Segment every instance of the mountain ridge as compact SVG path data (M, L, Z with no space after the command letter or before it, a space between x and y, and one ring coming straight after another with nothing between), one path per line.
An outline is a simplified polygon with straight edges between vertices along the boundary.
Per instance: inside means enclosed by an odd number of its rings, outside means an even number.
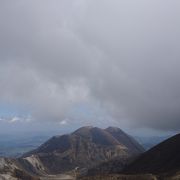
M106 161L117 158L124 160L128 158L141 153L145 151L138 143L125 133L119 128L110 127L105 129L90 126L86 126L80 128L69 134L54 136L44 143L38 148L23 155L24 158L30 157L34 155L38 157L49 173L54 174L72 170L76 167L85 168L89 168Z

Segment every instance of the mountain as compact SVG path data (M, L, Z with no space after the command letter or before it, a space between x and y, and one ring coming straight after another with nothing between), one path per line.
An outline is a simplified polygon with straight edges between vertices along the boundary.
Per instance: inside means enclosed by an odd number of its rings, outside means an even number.
M81 174L85 172L90 168L100 166L101 163L117 161L121 163L121 167L119 163L119 169L122 169L126 164L129 158L135 157L145 151L133 138L125 133L119 128L111 127L104 129L93 127L88 126L80 128L72 133L58 136L54 136L47 141L36 149L25 154L19 158L0 158L0 179L5 180L20 180L59 179L67 178L70 179L74 179L74 173L79 173ZM74 170L78 168L78 171ZM64 175L62 174L67 173Z
M77 167L82 168L90 168L96 166L101 163L107 161L114 159L119 159L119 161L125 161L129 158L137 155L145 151L132 137L131 137L118 128L112 127L106 128L108 129L103 129L95 127L87 126L88 127L83 127L77 130L72 133L59 136L55 136L50 139L38 148L24 155L23 158L35 158L39 163L43 165L44 171L50 174L55 174L70 171Z
M150 173L154 174L173 173L180 171L180 134L178 134L164 141L151 149L144 153L140 156L135 161L125 168L124 173L130 174L129 173L133 174L142 173Z

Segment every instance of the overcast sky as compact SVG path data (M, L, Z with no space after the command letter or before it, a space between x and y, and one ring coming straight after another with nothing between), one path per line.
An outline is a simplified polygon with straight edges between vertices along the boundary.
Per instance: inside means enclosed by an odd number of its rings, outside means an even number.
M84 125L89 124L102 125L117 125L121 127L150 128L163 131L180 130L180 11L180 0L174 0L33 0L29 1L21 0L0 0L0 111L1 121L10 123L21 122L48 122L57 123L61 126L66 125Z

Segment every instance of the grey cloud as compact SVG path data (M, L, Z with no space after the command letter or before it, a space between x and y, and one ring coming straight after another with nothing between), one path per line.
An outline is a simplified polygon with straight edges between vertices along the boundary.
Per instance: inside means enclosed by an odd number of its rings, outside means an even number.
M180 55L179 51L180 45L180 31L179 12L180 2L177 0L170 1L166 0L154 1L156 0L138 0L134 1L130 0L123 1L115 0L111 1L107 0L88 0L37 1L26 2L21 0L15 1L1 1L0 12L0 25L1 29L0 36L0 100L27 106L37 119L62 120L68 117L68 112L79 104L90 104L96 106L98 105L103 109L113 118L122 123L128 122L132 126L169 130L179 130L180 126L180 75L179 71L180 65Z

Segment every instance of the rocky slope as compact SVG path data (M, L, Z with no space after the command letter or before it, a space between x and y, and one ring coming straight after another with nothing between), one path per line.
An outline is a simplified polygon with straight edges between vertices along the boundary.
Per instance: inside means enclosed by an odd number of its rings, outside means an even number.
M0 158L0 179L3 180L40 180L34 173L32 176L31 171L26 171L16 159L4 158Z
M143 152L145 151L144 149L134 138L127 134L119 128L115 127L109 127L106 129L104 130L107 131L109 133L120 142L125 146L126 146L130 153L137 154L141 153L139 152Z

